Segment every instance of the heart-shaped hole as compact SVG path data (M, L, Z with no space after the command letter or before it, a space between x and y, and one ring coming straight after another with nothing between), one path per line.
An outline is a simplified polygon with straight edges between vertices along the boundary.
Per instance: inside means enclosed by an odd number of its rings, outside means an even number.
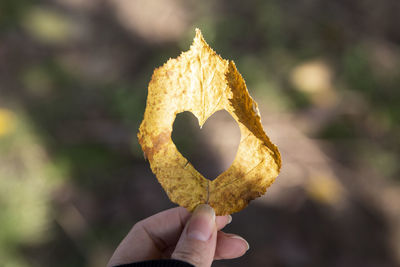
M200 130L198 119L192 113L187 111L177 114L176 118L173 125L172 139L180 153L193 165L195 169L200 172L206 179L213 180L220 174L230 167L236 155L240 139L240 130L237 123L227 111L222 110L213 114L205 123Z

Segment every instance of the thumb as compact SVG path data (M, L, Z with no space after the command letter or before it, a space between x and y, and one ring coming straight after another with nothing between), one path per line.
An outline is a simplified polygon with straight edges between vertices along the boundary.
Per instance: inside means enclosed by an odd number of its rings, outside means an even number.
M196 208L182 233L180 238L172 255L171 258L185 261L198 267L207 267L211 266L214 257L217 237L217 230L215 220L215 212L208 204L201 204Z

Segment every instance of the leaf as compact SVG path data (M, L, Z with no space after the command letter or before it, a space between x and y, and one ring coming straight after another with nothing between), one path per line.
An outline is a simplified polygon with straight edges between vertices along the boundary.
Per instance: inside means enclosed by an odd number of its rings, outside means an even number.
M156 69L149 84L146 110L138 134L138 138L145 155L148 159L153 172L172 201L191 210L201 203L207 203L215 209L217 215L224 215L237 212L246 207L250 201L264 194L278 175L281 165L280 153L275 145L270 142L262 127L260 117L256 103L249 94L244 81L233 61L224 60L212 50L203 38L200 30L196 28L196 35L189 51L182 53L178 58L169 60L163 66ZM203 177L177 149L171 138L173 123L177 114L186 111L190 111L198 118L200 128L214 112L224 109L230 113L240 127L241 138L236 157L229 169L218 176L215 180L211 181Z

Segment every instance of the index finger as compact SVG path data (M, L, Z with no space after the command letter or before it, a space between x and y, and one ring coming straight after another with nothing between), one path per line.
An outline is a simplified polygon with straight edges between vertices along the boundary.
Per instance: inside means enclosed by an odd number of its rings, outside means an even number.
M156 214L143 220L138 223L139 228L143 228L156 244L155 244L161 251L168 247L175 245L181 234L185 226L191 215L192 214L182 207L176 207ZM231 216L230 215L226 216L217 216L216 221L217 229L220 230L227 224L231 222Z
M185 208L178 207L163 211L136 223L127 235L122 241L110 259L109 266L113 266L117 263L119 264L154 259L158 259L163 257L165 251L170 248L175 246L185 226L191 215ZM221 229L232 220L230 216L217 216L216 218L217 230Z

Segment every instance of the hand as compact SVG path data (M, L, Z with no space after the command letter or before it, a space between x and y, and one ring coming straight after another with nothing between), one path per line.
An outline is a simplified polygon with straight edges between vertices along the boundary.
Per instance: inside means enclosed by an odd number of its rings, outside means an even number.
M248 243L242 238L236 235L224 233L220 230L231 221L231 216L215 216L214 210L208 205L202 204L197 207L192 215L185 209L180 207L167 210L154 215L135 224L131 230L117 248L110 260L108 266L113 266L146 260L163 259L170 258L185 261L199 267L207 267L211 266L213 260L222 259L230 259L242 256L249 248Z

